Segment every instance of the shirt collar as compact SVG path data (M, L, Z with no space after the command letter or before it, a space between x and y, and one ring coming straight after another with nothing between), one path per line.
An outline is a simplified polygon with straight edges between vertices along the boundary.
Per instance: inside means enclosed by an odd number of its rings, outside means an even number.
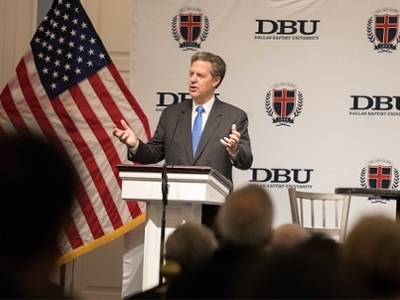
M203 104L202 105L204 109L207 114L209 113L215 101L215 96L212 96L212 98L210 100ZM193 103L192 108L192 112L195 112L197 107L200 105L193 99L192 102Z

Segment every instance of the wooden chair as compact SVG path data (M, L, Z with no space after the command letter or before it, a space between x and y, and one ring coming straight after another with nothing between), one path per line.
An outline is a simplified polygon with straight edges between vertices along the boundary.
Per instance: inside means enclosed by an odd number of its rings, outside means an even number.
M307 230L310 233L322 233L330 236L342 243L345 242L350 205L350 197L346 195L340 195L332 193L316 193L299 191L293 188L288 189L293 223L297 223Z

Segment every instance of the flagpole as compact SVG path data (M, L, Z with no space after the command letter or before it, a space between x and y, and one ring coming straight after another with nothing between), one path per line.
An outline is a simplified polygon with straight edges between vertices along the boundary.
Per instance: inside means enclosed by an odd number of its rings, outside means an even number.
M63 264L60 266L59 281L59 285L63 293L65 293L65 284L66 272L66 268L65 264Z

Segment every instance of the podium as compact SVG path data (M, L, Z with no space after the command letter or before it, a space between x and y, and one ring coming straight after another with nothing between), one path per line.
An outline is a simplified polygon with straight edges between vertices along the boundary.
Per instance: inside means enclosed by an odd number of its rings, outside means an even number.
M167 237L177 227L187 221L201 222L202 204L222 205L232 188L232 183L217 171L209 167L189 166L166 166L169 190L168 195L168 204L166 207L165 236ZM142 201L147 203L146 210L146 218L144 242L143 269L143 276L142 289L146 290L158 285L159 281L160 256L161 242L161 225L163 211L162 178L163 165L116 165L119 172L119 176L122 180L122 199L128 201Z

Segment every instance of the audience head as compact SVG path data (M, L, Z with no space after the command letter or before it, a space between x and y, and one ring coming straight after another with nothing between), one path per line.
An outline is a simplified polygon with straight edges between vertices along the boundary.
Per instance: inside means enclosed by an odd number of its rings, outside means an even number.
M26 133L21 135L4 135L0 137L0 191L1 197L4 202L0 214L0 241L0 253L14 259L20 261L33 255L49 244L53 244L57 239L63 218L69 210L73 200L74 181L69 160L61 154L51 141L46 141L44 138Z
M44 290L48 288L48 278L56 259L59 255L58 238L72 204L75 184L71 163L55 145L51 140L47 140L32 133L0 135L0 193L3 204L0 210L0 268L2 274L7 274L9 281L13 280L17 286L22 287L18 291L22 297L27 295L41 297Z
M360 219L348 235L342 250L343 265L361 277L372 290L376 298L399 298L400 294L400 224L394 220L382 215L367 216Z
M348 274L344 272L340 269L336 259L336 250L337 244L333 239L320 235L312 235L310 238L294 247L271 252L267 255L260 257L254 256L243 262L237 269L237 274L231 284L231 287L226 298L245 299L364 299L370 296L365 287Z
M225 202L221 207L218 216L218 224L221 236L223 240L229 243L240 246L265 247L270 239L273 217L273 207L271 199L269 195L265 189L257 186L250 185L241 188L228 195Z
M268 245L267 249L271 251L284 249L288 249L296 246L304 242L309 238L309 234L303 227L298 224L292 223L285 223L273 229L272 232L271 240Z
M214 234L209 228L202 224L191 222L187 222L175 229L168 238L165 245L165 258L167 263L172 261L177 263L182 271L185 272L186 270L195 269L201 266L204 262L209 260L214 252L218 248L218 243Z

